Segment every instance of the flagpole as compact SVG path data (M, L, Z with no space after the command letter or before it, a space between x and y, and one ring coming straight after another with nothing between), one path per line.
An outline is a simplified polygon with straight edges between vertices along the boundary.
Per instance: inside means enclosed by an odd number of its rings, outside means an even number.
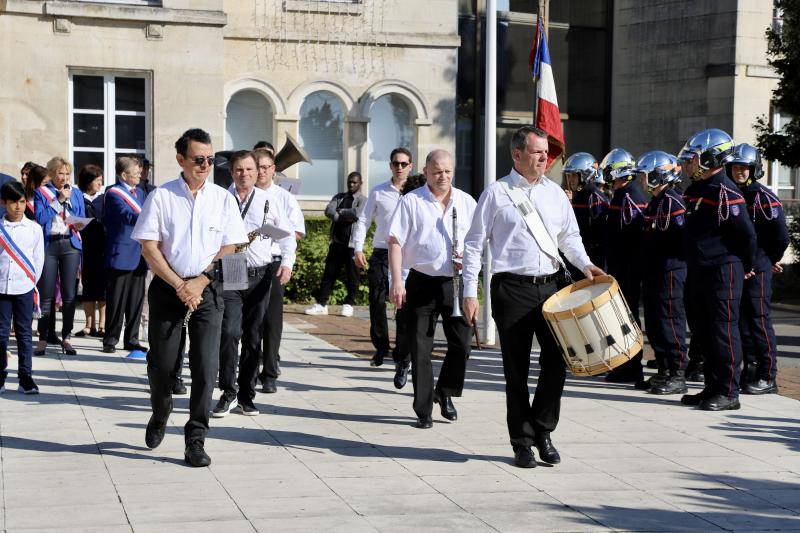
M497 99L497 15L496 0L487 0L485 9L486 13L486 37L484 119L484 190L496 179ZM487 243L484 250L483 281L483 307L484 329L483 336L487 345L494 345L496 341L496 333L495 324L491 314L491 297L490 293L491 279L491 254Z
M537 75L534 80L533 110L533 120L532 125L536 126L538 114L538 95L539 83L541 76ZM544 12L544 1L540 0L538 3L538 7L535 37L537 49L537 54L538 56L538 51L540 36L540 29L544 25L539 23Z

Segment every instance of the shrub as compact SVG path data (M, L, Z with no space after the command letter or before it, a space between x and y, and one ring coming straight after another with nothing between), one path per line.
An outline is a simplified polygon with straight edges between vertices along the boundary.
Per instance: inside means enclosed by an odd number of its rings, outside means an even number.
M286 303L313 303L320 287L330 240L330 220L324 217L307 217L305 221L307 233L305 237L298 242L297 257L291 280L287 286L285 294ZM341 279L337 279L328 303L335 305L343 303L346 294L346 289ZM365 274L362 274L356 297L356 305L368 305L368 286ZM365 255L369 258L374 230L374 224L368 231L364 249ZM345 274L342 270L340 277Z

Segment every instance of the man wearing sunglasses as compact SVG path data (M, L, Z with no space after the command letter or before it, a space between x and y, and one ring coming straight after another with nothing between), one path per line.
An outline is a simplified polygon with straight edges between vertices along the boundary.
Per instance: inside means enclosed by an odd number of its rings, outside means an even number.
M220 338L224 305L218 259L234 251L236 245L249 242L235 198L224 189L206 181L213 167L214 157L209 134L199 129L189 129L175 143L177 163L183 169L180 177L159 187L148 196L130 238L141 242L143 255L155 276L150 286L148 296L150 311L148 330L149 351L147 357L152 415L146 427L145 442L150 449L161 444L172 408L172 393L175 371L182 355L187 327L189 340L189 356L192 381L188 421L184 428L186 447L184 457L186 462L196 467L208 466L212 462L204 450L204 442L209 426L209 407L218 371Z
M373 250L369 262L368 280L369 284L370 336L376 351L370 366L381 366L385 357L389 352L390 344L386 311L386 301L389 288L388 236L392 216L400 200L400 192L413 166L412 154L407 148L398 147L391 152L389 165L392 175L390 180L375 187L371 190L363 211L353 229L350 245L354 250L354 262L360 268L364 268L367 263L363 250L366 233L373 220L376 224L376 230L373 237ZM404 310L398 308L396 316L396 339L393 354L396 370L394 382L396 388L401 389L406 385L410 362L410 354L405 332Z

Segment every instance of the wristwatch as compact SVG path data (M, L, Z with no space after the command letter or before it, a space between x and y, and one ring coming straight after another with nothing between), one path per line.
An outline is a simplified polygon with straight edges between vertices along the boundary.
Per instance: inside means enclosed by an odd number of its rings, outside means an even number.
M214 282L216 279L216 269L214 269L210 271L203 271L203 275L211 282Z

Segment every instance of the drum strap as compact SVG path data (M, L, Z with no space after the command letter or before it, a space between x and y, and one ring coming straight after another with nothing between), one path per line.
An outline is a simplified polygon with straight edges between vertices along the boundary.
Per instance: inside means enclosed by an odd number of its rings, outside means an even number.
M536 207L531 203L522 190L510 182L510 177L506 176L498 181L506 192L525 222L528 229L541 250L544 253L566 270L565 264L558 251L558 248L552 237L547 230Z

